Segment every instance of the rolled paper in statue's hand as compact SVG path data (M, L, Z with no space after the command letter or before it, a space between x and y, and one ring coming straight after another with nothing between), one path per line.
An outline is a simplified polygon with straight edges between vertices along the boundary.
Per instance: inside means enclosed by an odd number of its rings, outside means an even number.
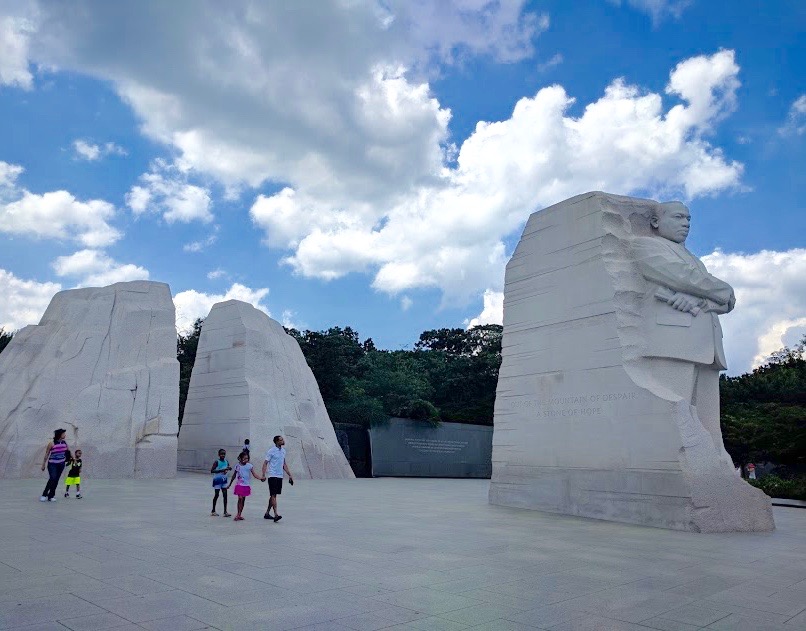
M670 304L674 301L676 294L674 291L665 287L659 287L655 293L655 298L664 302ZM701 310L699 306L695 306L688 312L692 314L691 315L696 317L700 312Z

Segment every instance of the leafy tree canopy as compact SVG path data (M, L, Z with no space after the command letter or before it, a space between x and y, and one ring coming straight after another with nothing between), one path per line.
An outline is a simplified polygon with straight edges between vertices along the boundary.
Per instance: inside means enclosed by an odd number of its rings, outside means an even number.
M800 470L806 465L806 361L804 357L805 337L795 348L785 348L775 353L761 366L746 374L736 377L722 377L720 383L722 432L726 448L737 463L758 462L766 461Z
M367 426L383 422L391 416L409 418L431 423L453 421L492 424L494 398L500 359L502 326L486 325L470 329L443 329L423 332L413 351L387 351L377 349L371 339L361 340L357 332L349 327L335 327L321 332L288 330L298 342L316 378L329 413L334 422L356 423Z
M5 332L4 328L0 327L0 354L10 342L13 337L14 333L12 332Z
M177 356L180 366L180 375L179 420L180 427L182 422L185 405L188 393L190 380L192 371L195 361L203 320L201 317L194 321L192 330L186 334L179 334L177 340Z

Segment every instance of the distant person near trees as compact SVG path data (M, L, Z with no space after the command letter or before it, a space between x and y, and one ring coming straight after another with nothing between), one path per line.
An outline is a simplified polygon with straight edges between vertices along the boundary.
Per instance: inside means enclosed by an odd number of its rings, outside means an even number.
M278 512L277 505L277 496L282 493L283 472L287 473L289 477L289 484L294 485L293 478L285 462L286 455L285 442L282 436L278 435L273 438L274 446L267 451L263 465L262 472L263 479L266 479L268 468L268 482L270 494L269 504L263 519L272 519L271 513L272 507L274 511L273 519L275 523L283 518Z
M41 468L43 472L47 466L49 479L43 492L40 498L42 502L48 501L52 502L56 501L55 495L61 475L65 467L69 454L69 449L65 439L66 435L66 429L59 428L55 430L53 440L47 444Z

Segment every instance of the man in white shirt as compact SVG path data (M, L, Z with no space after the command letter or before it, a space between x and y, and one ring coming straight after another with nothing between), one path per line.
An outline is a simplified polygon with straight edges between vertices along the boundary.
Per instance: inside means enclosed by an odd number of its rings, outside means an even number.
M289 477L289 484L294 485L293 478L285 462L286 452L284 446L285 442L283 437L279 435L273 438L274 446L269 449L266 454L262 469L262 477L266 478L268 468L268 481L270 493L269 505L263 519L272 519L271 513L272 507L274 510L273 522L278 522L282 517L278 514L277 505L277 496L282 493L283 472L287 473Z

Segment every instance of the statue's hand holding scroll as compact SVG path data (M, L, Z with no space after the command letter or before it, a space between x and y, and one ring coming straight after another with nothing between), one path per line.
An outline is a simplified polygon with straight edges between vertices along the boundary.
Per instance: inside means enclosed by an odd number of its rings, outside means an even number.
M659 287L654 296L659 300L665 302L678 311L690 313L691 315L696 317L702 309L706 301L700 298L681 292L677 292L665 287Z

